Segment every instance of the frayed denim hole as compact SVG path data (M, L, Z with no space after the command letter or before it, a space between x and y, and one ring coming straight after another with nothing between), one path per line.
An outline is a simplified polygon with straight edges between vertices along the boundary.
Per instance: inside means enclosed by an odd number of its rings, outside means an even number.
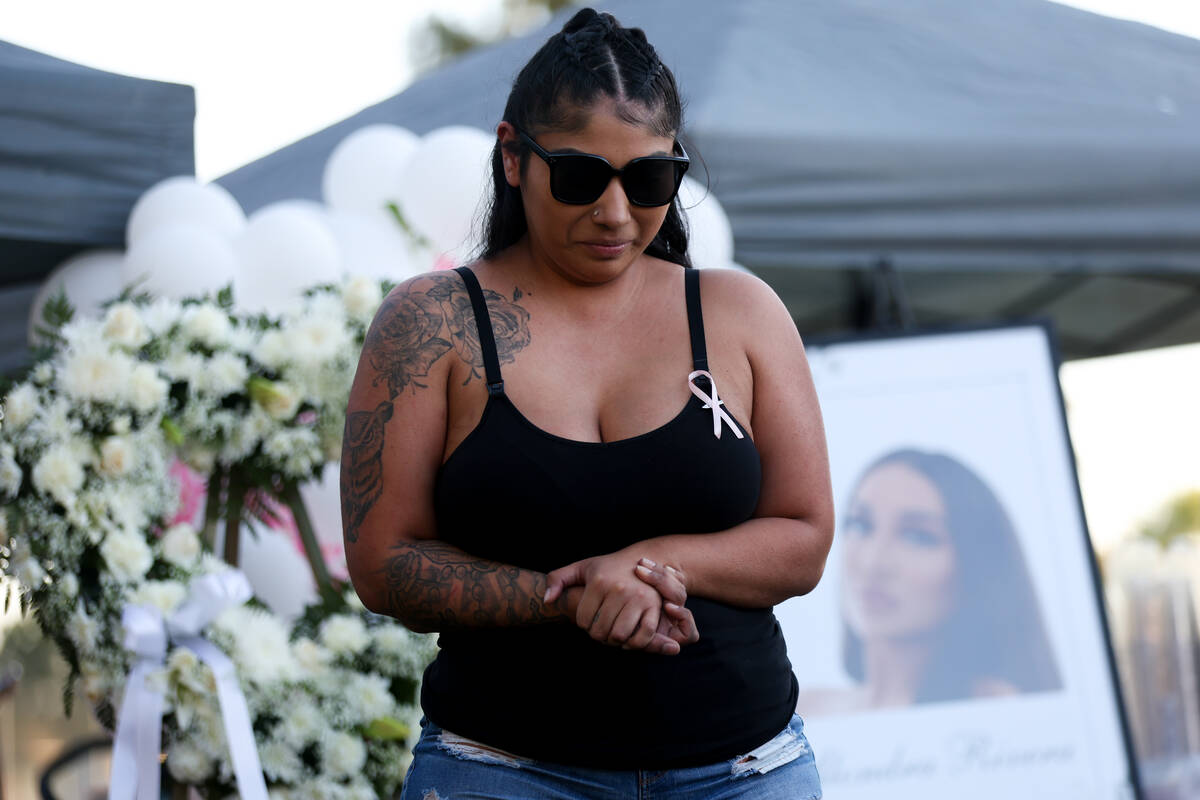
M440 749L461 760L501 765L517 768L529 763L528 760L507 752L442 730L435 740L435 745Z

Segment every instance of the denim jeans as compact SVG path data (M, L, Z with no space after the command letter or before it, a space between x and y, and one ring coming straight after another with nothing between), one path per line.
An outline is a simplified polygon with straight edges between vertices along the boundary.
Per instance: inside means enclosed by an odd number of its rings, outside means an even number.
M732 797L753 800L817 800L823 795L813 753L803 732L804 722L796 713L785 728L770 741L748 753L705 766L664 770L640 770L622 771L574 767L539 761L512 754L445 731L423 717L421 735L413 751L413 757L399 800L634 800L725 800Z

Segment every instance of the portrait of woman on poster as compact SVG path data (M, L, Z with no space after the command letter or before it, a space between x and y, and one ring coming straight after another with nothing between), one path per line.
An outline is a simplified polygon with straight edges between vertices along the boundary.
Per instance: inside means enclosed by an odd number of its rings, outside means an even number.
M840 514L840 526L835 538L841 549L842 666L856 685L850 688L802 689L797 708L806 715L834 714L925 703L1058 690L1062 683L1022 551L1009 516L988 484L960 461L946 454L899 448L880 457L863 470Z

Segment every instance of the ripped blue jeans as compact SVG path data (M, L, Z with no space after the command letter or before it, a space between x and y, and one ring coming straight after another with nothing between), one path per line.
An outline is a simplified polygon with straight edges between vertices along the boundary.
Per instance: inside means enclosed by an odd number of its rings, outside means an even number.
M752 800L818 800L823 795L813 753L804 734L802 717L794 713L788 725L775 737L754 750L730 759L699 767L659 770L616 771L567 766L525 758L445 731L423 717L421 735L413 751L413 758L399 800L608 800L726 800L737 797Z

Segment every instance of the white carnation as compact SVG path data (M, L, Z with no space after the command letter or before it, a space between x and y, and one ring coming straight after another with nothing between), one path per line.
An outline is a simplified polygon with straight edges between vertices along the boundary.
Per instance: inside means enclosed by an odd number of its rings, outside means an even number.
M182 314L182 307L177 301L163 297L158 297L150 305L142 310L142 318L145 324L154 335L161 335L167 332L175 324L179 321Z
M271 419L278 421L289 421L294 417L299 407L301 399L300 394L294 387L286 383L277 381L268 390L261 392L258 398L261 406Z
M197 784L206 780L212 773L214 764L212 759L204 751L189 740L185 739L173 743L168 752L166 762L167 767L175 779L183 783Z
M5 495L9 497L15 497L21 485L23 474L19 464L15 460L15 451L10 443L0 444L0 495Z
M54 376L54 370L51 364L47 362L42 362L35 367L32 373L32 378L34 383L40 386L44 386L48 385Z
M301 700L292 704L284 711L278 734L293 747L301 748L324 737L329 726L325 718L316 705L306 700Z
M292 643L293 654L300 665L306 672L318 673L326 669L332 658L330 651L306 637L302 637Z
M377 310L382 300L381 289L378 281L362 276L356 276L348 281L343 290L343 302L346 310L350 315L362 319L369 319Z
M101 473L109 477L119 477L126 474L133 468L135 457L134 451L128 439L122 436L113 436L104 440L100 449L100 461L99 468Z
M150 338L149 330L143 322L138 310L132 303L123 302L111 306L106 313L102 330L104 337L116 344L131 349L141 348Z
M232 655L241 675L249 680L260 684L300 677L300 668L289 646L288 632L279 619L268 612L244 606L236 606L225 610L214 621L213 625L231 637L235 644Z
M129 415L123 414L114 417L110 425L111 432L118 435L123 435L130 432L132 425L132 421Z
M126 355L110 350L107 345L97 342L80 341L67 349L59 375L59 385L64 392L76 400L116 403L126 396L134 368L134 362Z
M378 674L354 674L346 686L344 694L349 710L359 723L365 723L382 716L391 716L396 703L391 693L388 679Z
M84 653L89 653L95 650L99 636L99 625L97 621L88 615L82 603L79 603L68 621L68 636L78 649Z
M46 577L46 573L38 559L29 550L27 546L23 546L18 539L18 542L9 558L8 574L12 575L20 584L28 588L38 588Z
M292 348L287 336L281 330L270 330L263 334L254 351L254 356L257 361L272 369L277 370L289 362L291 358Z
M34 485L37 490L49 495L67 509L74 505L76 493L82 486L85 478L83 465L74 448L68 444L56 444L45 452L34 467L32 475Z
M183 331L192 339L213 348L221 347L228 343L232 327L227 313L209 302L187 308L183 318Z
M285 742L275 739L258 748L262 769L267 777L272 780L288 782L293 782L301 776L302 764L300 757L294 749Z
M34 385L23 383L11 391L6 399L5 408L5 421L7 425L16 430L23 429L36 414L38 409L38 393Z
M326 737L322 749L323 762L325 771L336 777L348 777L357 773L365 764L367 752L363 741L357 736L341 732L334 732Z
M296 358L302 363L315 366L333 360L349 346L349 334L343 322L339 319L323 316L304 316L288 327L288 335L292 342Z
M189 568L201 553L201 547L198 535L192 526L185 523L179 523L168 528L161 538L159 543L163 558L170 563L183 568Z
M73 599L78 595L79 583L78 579L74 573L66 573L58 577L57 580L61 594L68 599Z
M167 617L177 609L187 596L187 589L183 584L177 581L145 581L128 594L128 602L138 605L148 606L158 609L163 616Z
M319 636L322 643L334 653L339 654L349 653L356 654L366 649L370 642L370 637L361 618L343 614L330 616L321 624Z
M108 534L101 545L100 551L110 572L121 582L130 582L138 580L143 577L153 563L153 556L149 546L141 536L127 532L119 531Z
M197 381L198 388L218 397L222 397L245 390L245 385L249 375L246 363L241 357L227 352L221 352L210 359L206 367L200 374Z
M132 371L129 388L129 396L132 407L139 412L148 413L161 406L166 400L169 387L166 381L160 377L156 369L149 364L138 364Z

